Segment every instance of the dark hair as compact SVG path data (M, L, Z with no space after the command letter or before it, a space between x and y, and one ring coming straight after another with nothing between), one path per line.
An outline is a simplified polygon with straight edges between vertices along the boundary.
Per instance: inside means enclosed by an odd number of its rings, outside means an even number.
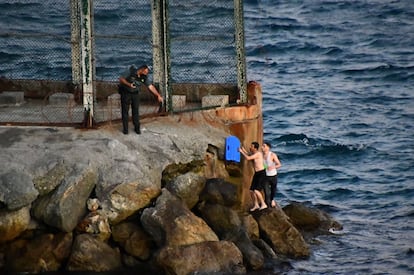
M258 142L252 142L252 146L253 145L255 149L259 149L259 147L260 147Z
M140 68L139 66L137 70L149 69L149 66L145 64L143 65L141 65Z
M264 142L265 146L266 144L270 149L272 147L270 143L268 142Z

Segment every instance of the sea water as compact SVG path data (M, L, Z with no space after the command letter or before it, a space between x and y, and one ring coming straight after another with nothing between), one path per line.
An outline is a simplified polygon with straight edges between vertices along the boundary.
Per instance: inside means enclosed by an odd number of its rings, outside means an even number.
M360 1L286 0L282 1L264 0L247 0L245 6L246 51L249 80L255 80L261 84L263 91L264 138L272 144L282 163L278 177L279 181L276 199L282 207L294 200L326 211L344 226L344 230L334 235L318 237L322 244L312 245L311 259L293 262L294 270L288 274L414 274L414 43L414 2L410 0L392 1L374 0Z

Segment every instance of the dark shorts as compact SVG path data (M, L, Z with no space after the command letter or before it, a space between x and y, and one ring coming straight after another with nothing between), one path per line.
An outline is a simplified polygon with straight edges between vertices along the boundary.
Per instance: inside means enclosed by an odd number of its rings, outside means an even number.
M256 171L253 177L252 182L250 189L251 190L264 190L264 186L266 179L266 174L265 170L259 170L261 171Z

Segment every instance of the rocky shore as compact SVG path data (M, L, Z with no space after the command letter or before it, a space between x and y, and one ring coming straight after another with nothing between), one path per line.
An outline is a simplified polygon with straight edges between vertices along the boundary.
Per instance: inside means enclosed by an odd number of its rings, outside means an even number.
M249 271L279 268L281 272L290 267L289 258L307 258L310 254L309 242L317 234L329 234L329 229L342 227L326 213L295 203L283 208L278 207L250 213L250 199L244 200L243 165L223 161L225 138L230 135L229 128L210 119L211 115L207 112L147 119L142 122L142 135L120 133L120 125L113 124L93 130L85 130L70 128L20 127L0 127L0 272L24 272L37 273L53 271L89 271L98 272L131 270L146 274L243 274Z

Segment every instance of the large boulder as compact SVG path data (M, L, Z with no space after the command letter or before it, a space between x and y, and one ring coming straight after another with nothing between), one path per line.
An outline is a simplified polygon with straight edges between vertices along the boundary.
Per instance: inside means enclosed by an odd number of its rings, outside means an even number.
M115 242L119 243L122 248L129 254L141 260L147 260L150 256L151 250L153 246L152 240L148 234L139 226L135 223L129 222L123 222L112 227L112 237Z
M234 243L226 241L211 241L209 242L203 242L185 246L167 246L160 250L157 256L157 260L160 266L170 274L245 274L246 270L243 264L243 256Z
M39 166L37 171L41 172L43 174L38 176L33 179L34 185L36 189L39 193L39 196L43 196L51 192L58 186L62 183L67 174L71 169L63 161L58 159L54 154L41 166L41 164L38 164Z
M303 204L296 202L294 202L284 207L283 206L283 210L290 219L291 223L296 227L302 231L314 234L328 234L332 230L342 230L343 228L341 224L335 220L327 213L323 211L313 207L309 207Z
M218 237L210 227L200 218L193 214L179 198L171 194L168 190L164 188L161 195L158 197L154 207L146 208L141 215L141 222L145 231L149 233L155 241L159 247L168 246L178 246L189 245L202 242L211 241L218 241Z
M275 206L277 207L253 212L253 215L259 225L261 237L263 239L270 244L272 248L276 253L288 256L294 258L306 258L310 256L310 250L302 235L289 221L288 217L278 205Z
M169 190L173 194L178 197L185 202L188 208L191 209L198 203L199 199L199 195L203 189L205 185L205 177L199 175L193 172L189 172L178 176L171 181L166 184L165 188Z
M114 271L118 270L122 267L120 251L111 247L105 242L103 242L89 234L81 234L76 237L72 249L66 268L69 271L90 271L97 272Z
M0 243L12 240L16 238L28 228L31 219L30 214L30 207L24 207L18 210L12 211L5 209L0 209Z
M60 185L52 192L44 196L37 199L34 203L32 210L34 217L53 227L57 228L65 232L69 232L75 229L76 226L86 213L86 203L98 179L96 171L91 167L80 165L74 165Z
M151 203L161 192L159 184L156 183L152 184L146 181L144 183L136 181L117 185L105 195L101 198L102 202L102 212L108 219L111 224L116 224L126 219L135 213L149 206Z
M58 271L63 265L69 256L71 251L72 243L72 233L60 233L56 234L43 234L31 240L20 239L9 244L6 257L9 259L6 268L11 271L16 272L21 272L36 273Z
M12 169L4 173L0 174L0 204L4 204L8 209L12 210L16 210L29 205L36 199L39 193L35 188L31 177L23 170L18 170ZM2 160L3 163L6 160Z
M214 230L221 240L226 240L231 241L236 244L236 245L242 253L247 265L255 271L263 267L264 259L262 252L255 246L250 238L248 233L242 225L238 212L228 207L218 204L206 203L200 205L199 210L203 218L213 230Z
M220 178L211 178L206 181L205 187L200 195L200 200L212 203L233 207L237 207L241 200L241 192L242 194L241 186L229 182L224 179Z

